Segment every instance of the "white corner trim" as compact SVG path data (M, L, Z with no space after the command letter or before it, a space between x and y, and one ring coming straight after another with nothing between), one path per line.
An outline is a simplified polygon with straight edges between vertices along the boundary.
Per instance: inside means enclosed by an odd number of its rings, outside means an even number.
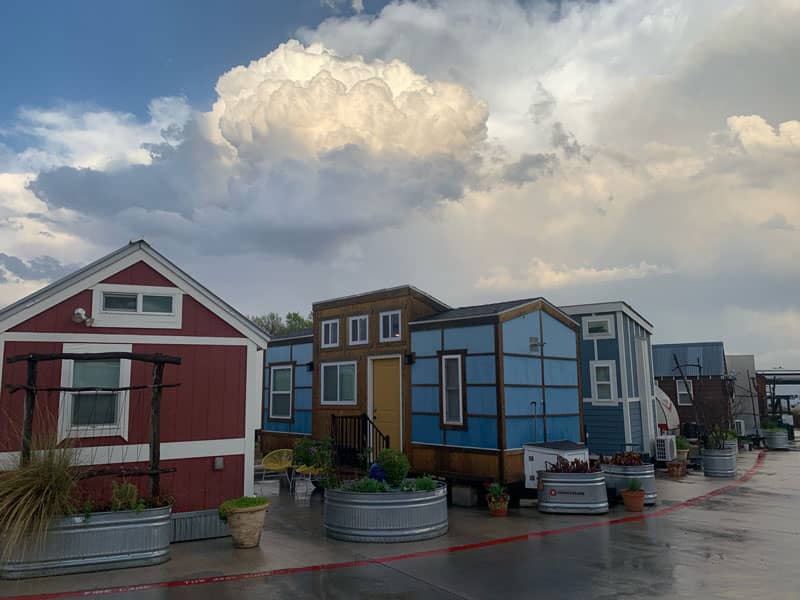
M73 392L61 392L59 401L58 422L58 441L71 438L110 437L119 436L127 441L129 426L130 400L130 392L117 392L117 423L113 425L93 426L72 426L71 419L73 400ZM132 352L131 344L86 344L64 343L61 352L71 353ZM60 387L71 387L73 380L73 360L63 359L61 363L61 370ZM131 372L131 360L120 360L119 388L130 386Z
M60 333L38 332L7 332L0 334L0 338L10 341L45 342L112 343L183 345L246 346L250 341L246 338L213 337L187 336L120 334L97 333L88 328L86 333Z
M262 399L264 368L264 351L257 348L255 344L251 342L247 347L246 372L245 423L244 439L239 441L243 442L244 464L244 495L252 495L254 491L254 479L252 475L255 459L255 430L261 429ZM243 450L240 444L237 454Z
M629 395L627 384L627 362L625 356L625 346L624 342L625 338L623 326L623 314L621 311L616 313L617 327L621 334L618 340L618 345L620 365L621 385L623 401L622 403L623 409L623 419L626 444L632 444L632 437L630 408L627 399Z
M98 284L92 287L92 305L91 309L92 327L114 327L137 328L173 329L180 329L182 325L183 292L178 287L169 287L137 285L103 284ZM103 301L104 293L113 293L137 294L137 311L133 312L109 311L104 310ZM145 295L169 296L172 300L172 313L148 313L142 311L142 298Z

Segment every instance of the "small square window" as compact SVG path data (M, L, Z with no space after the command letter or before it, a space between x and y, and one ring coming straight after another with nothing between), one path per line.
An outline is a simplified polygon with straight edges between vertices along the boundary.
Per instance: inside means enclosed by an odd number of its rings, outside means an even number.
M380 313L380 342L386 342L399 341L401 338L401 311L397 310L393 311Z
M356 362L348 362L346 363L331 363L322 365L321 374L322 381L321 386L322 393L321 404L356 404Z

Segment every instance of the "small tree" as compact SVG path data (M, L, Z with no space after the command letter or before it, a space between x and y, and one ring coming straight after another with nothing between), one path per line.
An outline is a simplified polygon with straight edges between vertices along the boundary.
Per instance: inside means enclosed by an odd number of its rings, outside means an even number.
M286 314L285 319L275 312L271 312L266 314L250 316L250 319L259 327L265 331L271 336L280 336L292 334L312 326L312 316L310 312L306 319L299 312L290 312Z

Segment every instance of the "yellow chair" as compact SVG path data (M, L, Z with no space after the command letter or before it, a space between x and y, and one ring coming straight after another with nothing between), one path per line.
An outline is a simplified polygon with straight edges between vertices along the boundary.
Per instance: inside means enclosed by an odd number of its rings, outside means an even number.
M313 479L318 477L323 474L324 470L322 468L304 465L300 465L296 467L296 472L304 477L310 481Z
M271 473L276 473L286 476L291 487L293 480L293 451L290 449L278 449L267 454L262 460L262 465L264 469L264 478Z

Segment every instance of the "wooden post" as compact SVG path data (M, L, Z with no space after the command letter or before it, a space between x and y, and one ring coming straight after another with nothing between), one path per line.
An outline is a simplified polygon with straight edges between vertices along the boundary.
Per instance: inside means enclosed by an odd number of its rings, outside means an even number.
M22 439L21 458L20 464L25 465L30 462L33 420L35 411L36 397L37 362L34 358L27 358L27 375L24 406Z
M160 497L160 405L162 390L161 384L163 380L164 362L159 362L154 365L153 372L153 385L151 398L150 417L150 427L151 431L150 442L150 461L149 465L151 473L151 484L150 494L153 499Z

